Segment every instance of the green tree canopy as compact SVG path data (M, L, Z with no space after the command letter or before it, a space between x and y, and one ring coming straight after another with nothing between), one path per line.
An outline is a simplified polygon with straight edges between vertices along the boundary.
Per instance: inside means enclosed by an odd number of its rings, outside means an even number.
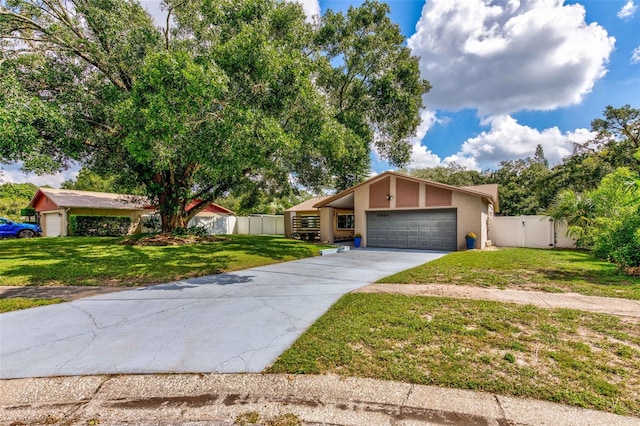
M423 169L413 169L408 171L409 175L419 178L455 186L469 186L489 183L486 175L474 170L470 170L461 165L455 163L451 163L446 166L441 166Z
M4 183L0 185L0 216L6 217L13 220L20 220L20 210L26 207L37 191L38 187L30 183Z
M500 167L491 173L489 179L491 183L497 183L499 186L500 208L502 215L531 215L536 214L545 206L543 201L548 190L546 182L550 174L549 166L541 145L538 145L534 156L523 159L504 161L500 163Z
M75 180L69 180L65 181L61 184L61 188L64 189L101 192L112 193L117 193L121 192L126 193L130 193L133 191L127 190L123 191L115 186L115 177L111 176L102 176L86 168L82 168L79 172Z
M0 162L23 161L25 169L45 173L65 167L71 159L101 174L117 176L116 186L141 187L161 212L164 232L185 225L192 216L209 203L235 189L258 185L265 190L283 193L296 184L316 189L327 187L341 189L365 178L370 166L370 150L372 146L392 164L401 166L409 160L409 139L418 124L422 98L430 85L420 78L417 58L411 56L396 25L390 23L388 6L370 0L344 14L328 12L316 26L306 22L301 5L273 0L196 1L164 1L169 29L158 28L138 2L125 0L65 1L6 0L0 5L0 128ZM188 213L185 208L195 198L202 202Z

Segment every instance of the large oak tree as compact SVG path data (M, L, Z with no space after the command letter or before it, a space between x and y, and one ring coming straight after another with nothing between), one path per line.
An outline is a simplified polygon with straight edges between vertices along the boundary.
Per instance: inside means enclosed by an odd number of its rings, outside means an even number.
M208 203L234 189L256 187L283 192L297 184L316 189L326 187L340 189L364 179L369 171L371 147L392 164L400 166L409 161L409 139L418 124L422 97L430 85L420 77L417 60L404 45L398 27L390 22L388 5L368 1L344 14L330 12L314 24L307 22L300 5L273 0L223 0L165 1L166 23L160 28L135 0L1 0L0 11L0 163L22 161L26 170L45 173L65 167L73 160L98 172L118 175L120 183L143 189L161 213L164 231L185 226L189 219ZM188 213L185 208L196 198L201 203Z

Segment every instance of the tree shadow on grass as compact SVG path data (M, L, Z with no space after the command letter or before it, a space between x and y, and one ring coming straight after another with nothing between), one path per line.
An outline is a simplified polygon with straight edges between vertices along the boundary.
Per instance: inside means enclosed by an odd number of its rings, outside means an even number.
M610 286L621 286L640 289L640 279L635 278L621 273L601 273L590 271L570 271L555 269L551 270L539 269L537 272L546 278L549 282L568 285L580 283L586 283L595 285Z
M127 286L153 284L190 278L198 276L217 274L227 269L234 259L228 254L212 255L212 251L208 244L174 247L150 247L136 248L120 245L117 239L104 240L77 238L65 238L63 239L42 239L42 244L25 247L1 247L12 252L10 260L3 256L0 260L0 285L20 285ZM14 254L23 251L21 256Z
M118 238L73 237L20 240L0 244L0 285L34 286L39 285L102 286L131 286L156 284L218 274L248 264L261 257L275 262L314 256L314 248L308 244L275 236L233 236L220 242L162 247L121 245Z
M247 254L260 256L275 260L294 259L299 259L314 256L314 250L306 243L299 241L276 236L239 236L235 235L230 239L220 243L220 249L227 250L241 251Z

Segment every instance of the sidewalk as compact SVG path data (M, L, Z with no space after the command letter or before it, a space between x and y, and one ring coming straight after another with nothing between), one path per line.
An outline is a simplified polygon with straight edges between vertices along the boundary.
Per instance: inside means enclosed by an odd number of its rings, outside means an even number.
M588 425L628 426L640 424L640 418L632 418L545 402L469 391L366 379L329 376L237 374L225 375L181 374L183 375L86 376L5 380L0 382L0 421L4 424L98 424L102 426L130 424L141 425L233 425L238 416L257 413L262 420L259 424L287 414L307 425L325 424L338 425L521 425Z
M573 309L619 316L635 321L640 319L640 300L635 300L605 297L590 296L574 293L555 293L489 288L484 288L468 286L439 284L423 284L419 285L403 284L372 284L353 291L357 293L375 293L398 294L410 296L431 296L494 301L506 303L529 304L545 308L560 308Z

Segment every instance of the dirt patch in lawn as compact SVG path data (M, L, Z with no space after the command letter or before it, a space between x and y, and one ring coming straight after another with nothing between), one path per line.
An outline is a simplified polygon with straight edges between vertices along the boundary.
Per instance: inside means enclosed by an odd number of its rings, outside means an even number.
M384 284L378 283L363 287L354 291L354 293L374 293L395 294L411 296L452 297L450 298L495 301L505 303L514 303L522 305L533 305L539 307L552 309L556 308L573 309L619 316L626 321L640 323L640 301L607 297L587 296L575 293L553 293L525 290L508 289L504 290L497 289L439 284L422 284L418 285L404 284Z

